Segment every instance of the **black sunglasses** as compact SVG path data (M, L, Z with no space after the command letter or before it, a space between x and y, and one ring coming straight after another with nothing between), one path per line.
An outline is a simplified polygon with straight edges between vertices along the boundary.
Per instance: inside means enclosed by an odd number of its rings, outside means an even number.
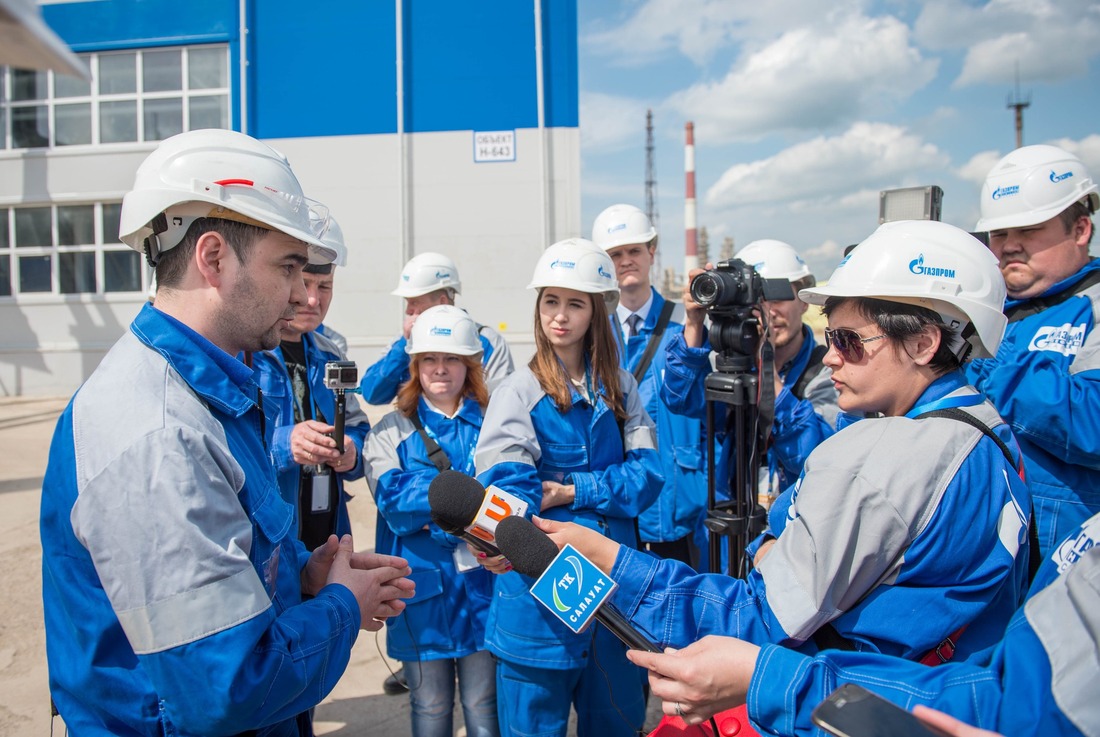
M863 344L887 337L883 334L866 338L861 337L855 330L847 328L829 329L824 330L826 347L835 347L836 351L845 362L860 362L866 355Z

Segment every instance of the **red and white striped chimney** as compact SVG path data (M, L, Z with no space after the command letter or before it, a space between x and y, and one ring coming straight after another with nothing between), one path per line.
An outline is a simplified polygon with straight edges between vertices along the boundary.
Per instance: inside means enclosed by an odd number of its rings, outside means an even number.
M686 194L684 215L685 233L685 251L684 274L685 280L690 270L704 266L698 262L695 180L695 162L693 122L687 122L685 126L686 134L685 159Z

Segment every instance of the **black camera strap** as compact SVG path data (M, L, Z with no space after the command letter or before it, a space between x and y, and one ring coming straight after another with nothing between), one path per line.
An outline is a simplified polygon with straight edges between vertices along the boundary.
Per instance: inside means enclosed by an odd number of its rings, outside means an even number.
M434 466L441 472L452 469L452 465L446 453L432 437L427 433L419 416L418 412L414 411L410 419L420 436L427 451L429 459Z
M676 305L670 300L666 300L659 315L655 328L639 361L633 372L635 380L640 383L650 365L670 320Z
M823 365L823 359L829 349L824 345L818 344L814 348L810 355L808 362L795 384L790 387L790 391L796 398L801 399L805 398L805 392L810 382L818 375L820 367Z

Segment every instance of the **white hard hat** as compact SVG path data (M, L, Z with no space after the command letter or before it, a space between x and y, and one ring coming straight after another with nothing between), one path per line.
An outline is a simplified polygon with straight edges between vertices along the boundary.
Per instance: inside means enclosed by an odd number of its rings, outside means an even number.
M203 129L178 134L162 141L138 168L133 189L123 197L120 221L120 239L135 250L144 251L154 264L161 253L178 245L195 219L207 217L237 221L282 232L309 245L311 263L330 263L342 255L318 238L315 229L327 221L327 209L306 198L285 157L270 146L239 132L217 129Z
M922 220L887 222L854 248L835 270L826 285L800 290L798 297L807 303L821 305L830 297L873 298L921 306L939 313L947 325L956 328L960 338L949 347L961 360L994 356L1002 338L1006 324L1003 308L1006 290L997 260L983 244L965 231L942 222Z
M426 310L418 316L412 327L406 347L406 353L410 355L425 353L446 353L470 356L480 354L483 350L476 324L463 309L450 305L436 305Z
M614 266L610 257L599 247L591 241L580 238L570 238L553 244L544 251L536 265L529 289L539 289L547 287L560 287L593 294L603 294L605 302L611 305L617 304L619 291L614 273Z
M1088 198L1091 212L1100 210L1100 195L1096 184L1079 158L1058 147L1046 145L1034 145L1020 148L1008 154L995 165L988 175L982 189L981 200L981 217L976 226L977 231L991 231L1037 225L1056 217L1076 202Z
M751 266L763 279L785 279L795 282L812 275L808 265L791 245L778 240L763 239L751 242L735 254L734 258L739 259Z
M449 288L460 294L461 288L459 274L454 262L449 258L439 253L425 252L414 257L406 264L400 276L397 288L391 294L405 298L413 298L439 290Z
M657 238L657 233L650 220L644 212L638 208L627 204L616 204L605 209L597 217L592 228L592 241L604 250L608 250L625 245L648 243Z

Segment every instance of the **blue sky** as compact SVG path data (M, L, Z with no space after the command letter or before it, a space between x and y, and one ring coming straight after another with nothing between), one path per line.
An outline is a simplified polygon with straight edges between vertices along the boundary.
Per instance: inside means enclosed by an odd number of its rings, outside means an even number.
M793 0L578 0L583 229L608 205L621 201L644 207L646 109L654 113L661 263L683 271L684 123L695 124L698 224L708 228L713 255L726 235L740 248L759 238L785 239L803 254L820 279L827 278L845 246L865 238L877 227L879 190L933 184L944 188L943 220L970 230L977 220L980 183L997 160L1016 146L1013 113L1005 107L1019 73L1020 95L1031 99L1024 116L1024 144L1052 143L1075 152L1100 179L1100 0L887 0L883 2Z

